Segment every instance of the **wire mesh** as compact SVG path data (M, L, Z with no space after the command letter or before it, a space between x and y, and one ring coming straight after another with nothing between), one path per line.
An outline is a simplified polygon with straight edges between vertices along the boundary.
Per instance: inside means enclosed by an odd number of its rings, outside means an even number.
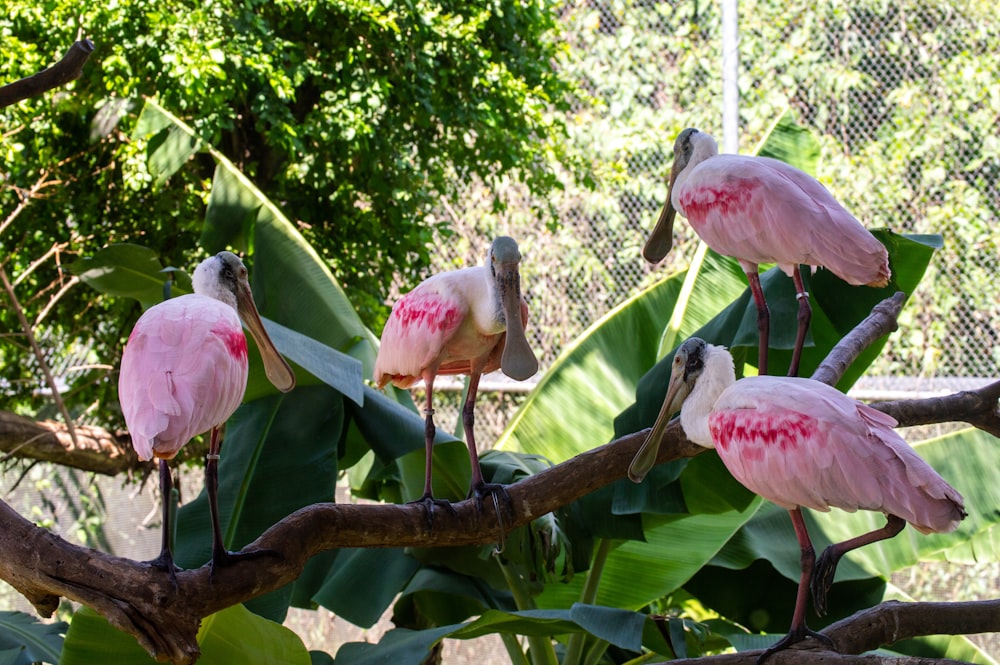
M900 321L900 328L868 375L869 388L880 379L925 390L940 379L995 377L1000 359L1000 302L993 277L1000 265L1000 185L1000 23L989 3L903 2L815 3L746 1L739 4L740 151L750 153L772 122L789 106L820 140L823 154L816 176L869 228L886 226L898 232L943 235L943 245ZM454 235L440 238L437 271L480 263L491 238L500 232L515 236L525 257L521 275L531 310L529 336L545 370L568 343L609 310L661 276L684 267L697 239L685 223L676 224L675 248L667 265L651 268L642 261L639 250L664 200L673 140L682 127L693 126L721 136L722 72L721 20L717 3L577 0L559 7L566 53L559 67L579 85L579 101L564 118L572 144L589 168L593 190L568 182L566 188L545 202L534 201L516 183L492 192L472 181L463 199L447 206ZM480 441L499 431L506 419L483 415L494 424ZM550 207L558 212L555 224L535 212ZM491 408L484 393L478 412Z

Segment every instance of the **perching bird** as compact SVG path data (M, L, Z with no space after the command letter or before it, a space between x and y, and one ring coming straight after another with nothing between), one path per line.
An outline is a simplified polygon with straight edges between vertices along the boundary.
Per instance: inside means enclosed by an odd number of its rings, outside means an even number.
M423 378L426 390L425 446L426 460L424 494L418 501L426 506L429 521L435 503L449 504L434 499L432 493L432 449L435 432L433 417L433 382L437 375L467 374L469 378L468 394L463 407L463 422L472 470L470 494L481 504L482 496L493 493L506 494L502 485L485 483L481 472L474 435L474 406L481 374L499 369L512 379L523 380L533 376L539 367L536 358L526 339L524 329L528 314L527 306L521 296L519 270L521 256L515 240L502 236L495 239L488 253L485 266L465 268L431 276L396 302L384 328L373 377L380 389L390 382L400 388L407 388Z
M199 263L192 277L194 293L172 298L149 308L136 323L123 352L119 382L119 399L132 442L140 461L158 458L163 499L162 545L160 555L150 563L176 576L169 541L169 496L172 484L168 463L190 439L211 429L209 452L206 457L206 482L213 529L213 567L227 563L234 555L226 551L222 540L217 509L219 430L243 400L248 374L248 346L240 323L241 317L258 345L268 378L280 391L289 392L295 385L294 373L273 345L262 324L250 290L246 267L236 255L224 251Z
M758 374L766 374L769 330L769 313L758 274L758 264L774 263L794 280L799 305L797 334L789 374L795 377L812 311L798 265L823 266L850 285L886 286L891 276L886 248L834 199L830 192L811 176L783 162L769 158L725 154L719 156L716 141L705 133L690 127L682 131L674 143L674 160L669 181L668 197L657 222L644 247L643 255L651 264L663 260L671 248L674 215L679 211L709 247L721 254L736 257L746 274L758 312L759 345Z
M808 629L805 620L806 598L810 584L816 611L822 615L839 559L848 551L898 534L908 522L922 533L951 532L966 515L961 495L937 474L895 431L896 420L847 396L824 383L805 378L756 376L735 380L733 358L725 348L708 344L699 338L689 338L677 350L663 407L650 433L629 467L629 478L639 483L653 465L669 416L683 405L679 422L691 442L716 450L727 468L745 487L789 511L801 550L802 569L791 629L787 636L766 651L758 661L810 635L829 643L829 639ZM886 513L887 526L827 548L816 561L800 508L828 511L831 506L852 512L861 509Z

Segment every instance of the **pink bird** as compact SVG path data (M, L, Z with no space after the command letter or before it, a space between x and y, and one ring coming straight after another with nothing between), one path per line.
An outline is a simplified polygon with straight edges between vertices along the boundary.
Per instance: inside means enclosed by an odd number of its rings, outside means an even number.
M758 658L759 664L771 654L812 635L833 647L828 637L809 630L804 619L809 584L818 614L825 613L825 603L839 560L847 551L897 535L909 521L921 533L952 532L966 515L961 495L937 474L895 431L896 420L847 396L824 383L805 378L756 376L735 380L733 358L725 348L708 344L699 338L689 338L677 350L663 407L652 430L628 469L631 480L640 483L655 461L663 431L671 414L681 407L680 423L691 442L716 450L727 468L745 487L789 511L801 551L802 569L790 632ZM851 512L861 509L886 513L887 526L826 548L817 562L800 508L828 511L832 506Z
M677 211L684 215L699 236L716 252L736 258L746 273L758 311L759 347L758 374L766 374L769 330L769 313L758 274L758 264L774 263L794 281L799 302L798 327L789 374L795 377L812 312L798 265L823 266L851 285L886 286L891 276L886 248L834 199L816 179L785 163L771 158L721 154L713 137L690 127L682 131L674 143L675 156L669 181L668 199L642 253L649 263L659 263L671 249L673 220Z
M416 502L425 504L429 523L435 503L450 504L432 498L432 447L435 434L432 397L434 380L437 375L468 374L470 381L463 411L463 422L472 470L470 494L475 496L480 507L483 495L498 493L506 499L506 492L501 484L485 484L480 466L474 436L474 406L481 374L500 368L508 377L523 381L536 373L539 364L523 332L529 312L520 292L519 264L521 257L516 242L508 237L500 236L491 244L485 266L465 268L431 276L396 302L384 328L373 376L380 389L390 382L396 387L407 388L422 379L426 388L425 448L426 458L424 495Z
M122 411L137 454L142 461L158 458L163 501L162 545L160 555L149 563L166 570L176 580L169 536L169 498L172 482L167 462L192 438L210 430L210 445L206 460L206 480L213 530L213 566L226 564L235 555L226 551L222 540L217 506L218 464L220 449L219 430L243 400L248 374L248 347L240 322L241 316L258 345L269 380L280 390L288 393L295 385L295 375L273 345L264 328L252 297L245 265L231 252L222 252L199 263L192 277L194 293L167 300L148 309L136 323L123 352L119 382L119 395Z

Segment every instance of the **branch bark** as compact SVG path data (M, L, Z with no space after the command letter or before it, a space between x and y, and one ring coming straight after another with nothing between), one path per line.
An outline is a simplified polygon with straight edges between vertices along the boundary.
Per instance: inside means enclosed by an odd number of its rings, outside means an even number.
M876 665L888 661L905 665L942 664L962 661L913 657L888 658L874 655L857 655L906 639L930 634L961 635L1000 631L1000 600L905 603L897 601L886 601L872 608L858 612L819 631L832 639L839 653L826 650L817 650L817 642L811 639L771 655L766 662L770 665L818 665L822 664L843 665ZM755 665L761 651L747 651L734 654L689 659L682 661L685 665Z
M89 58L94 49L94 44L88 39L83 39L75 42L61 59L55 64L32 76L21 79L0 87L0 109L31 97L39 96L50 90L61 86L80 77L83 67Z
M167 574L148 565L77 546L31 524L0 501L0 576L22 593L43 616L52 614L61 596L86 604L107 617L115 626L135 636L154 657L180 664L194 663L199 654L196 635L202 617L278 588L299 577L309 557L325 550L342 547L440 547L495 543L502 527L515 529L627 475L627 468L649 430L626 435L507 487L514 514L504 526L491 511L479 512L472 500L455 504L455 511L437 511L432 529L428 529L421 505L355 505L317 504L303 508L274 525L244 549L273 551L273 555L237 560L210 579L208 566L178 573L175 588ZM911 635L1000 631L1000 600L988 604L886 604L826 629L843 652L858 652ZM891 303L873 313L835 349L823 379L833 382L866 345L894 328L897 311ZM687 440L677 421L666 428L657 463L692 457L706 450ZM858 658L826 652L808 656L808 661L860 662ZM793 650L776 654L769 663L803 662L804 652ZM720 659L746 659L754 656L740 654Z

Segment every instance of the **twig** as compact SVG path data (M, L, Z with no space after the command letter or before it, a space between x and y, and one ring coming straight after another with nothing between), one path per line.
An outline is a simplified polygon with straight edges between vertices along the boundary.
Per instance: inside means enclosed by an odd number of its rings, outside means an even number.
M16 296L14 289L2 264L0 264L0 280L24 332L34 355L45 376L46 381L52 393L53 400L64 419L70 435L74 443L78 445L75 425L62 397L54 377L34 334L33 329L24 312Z

